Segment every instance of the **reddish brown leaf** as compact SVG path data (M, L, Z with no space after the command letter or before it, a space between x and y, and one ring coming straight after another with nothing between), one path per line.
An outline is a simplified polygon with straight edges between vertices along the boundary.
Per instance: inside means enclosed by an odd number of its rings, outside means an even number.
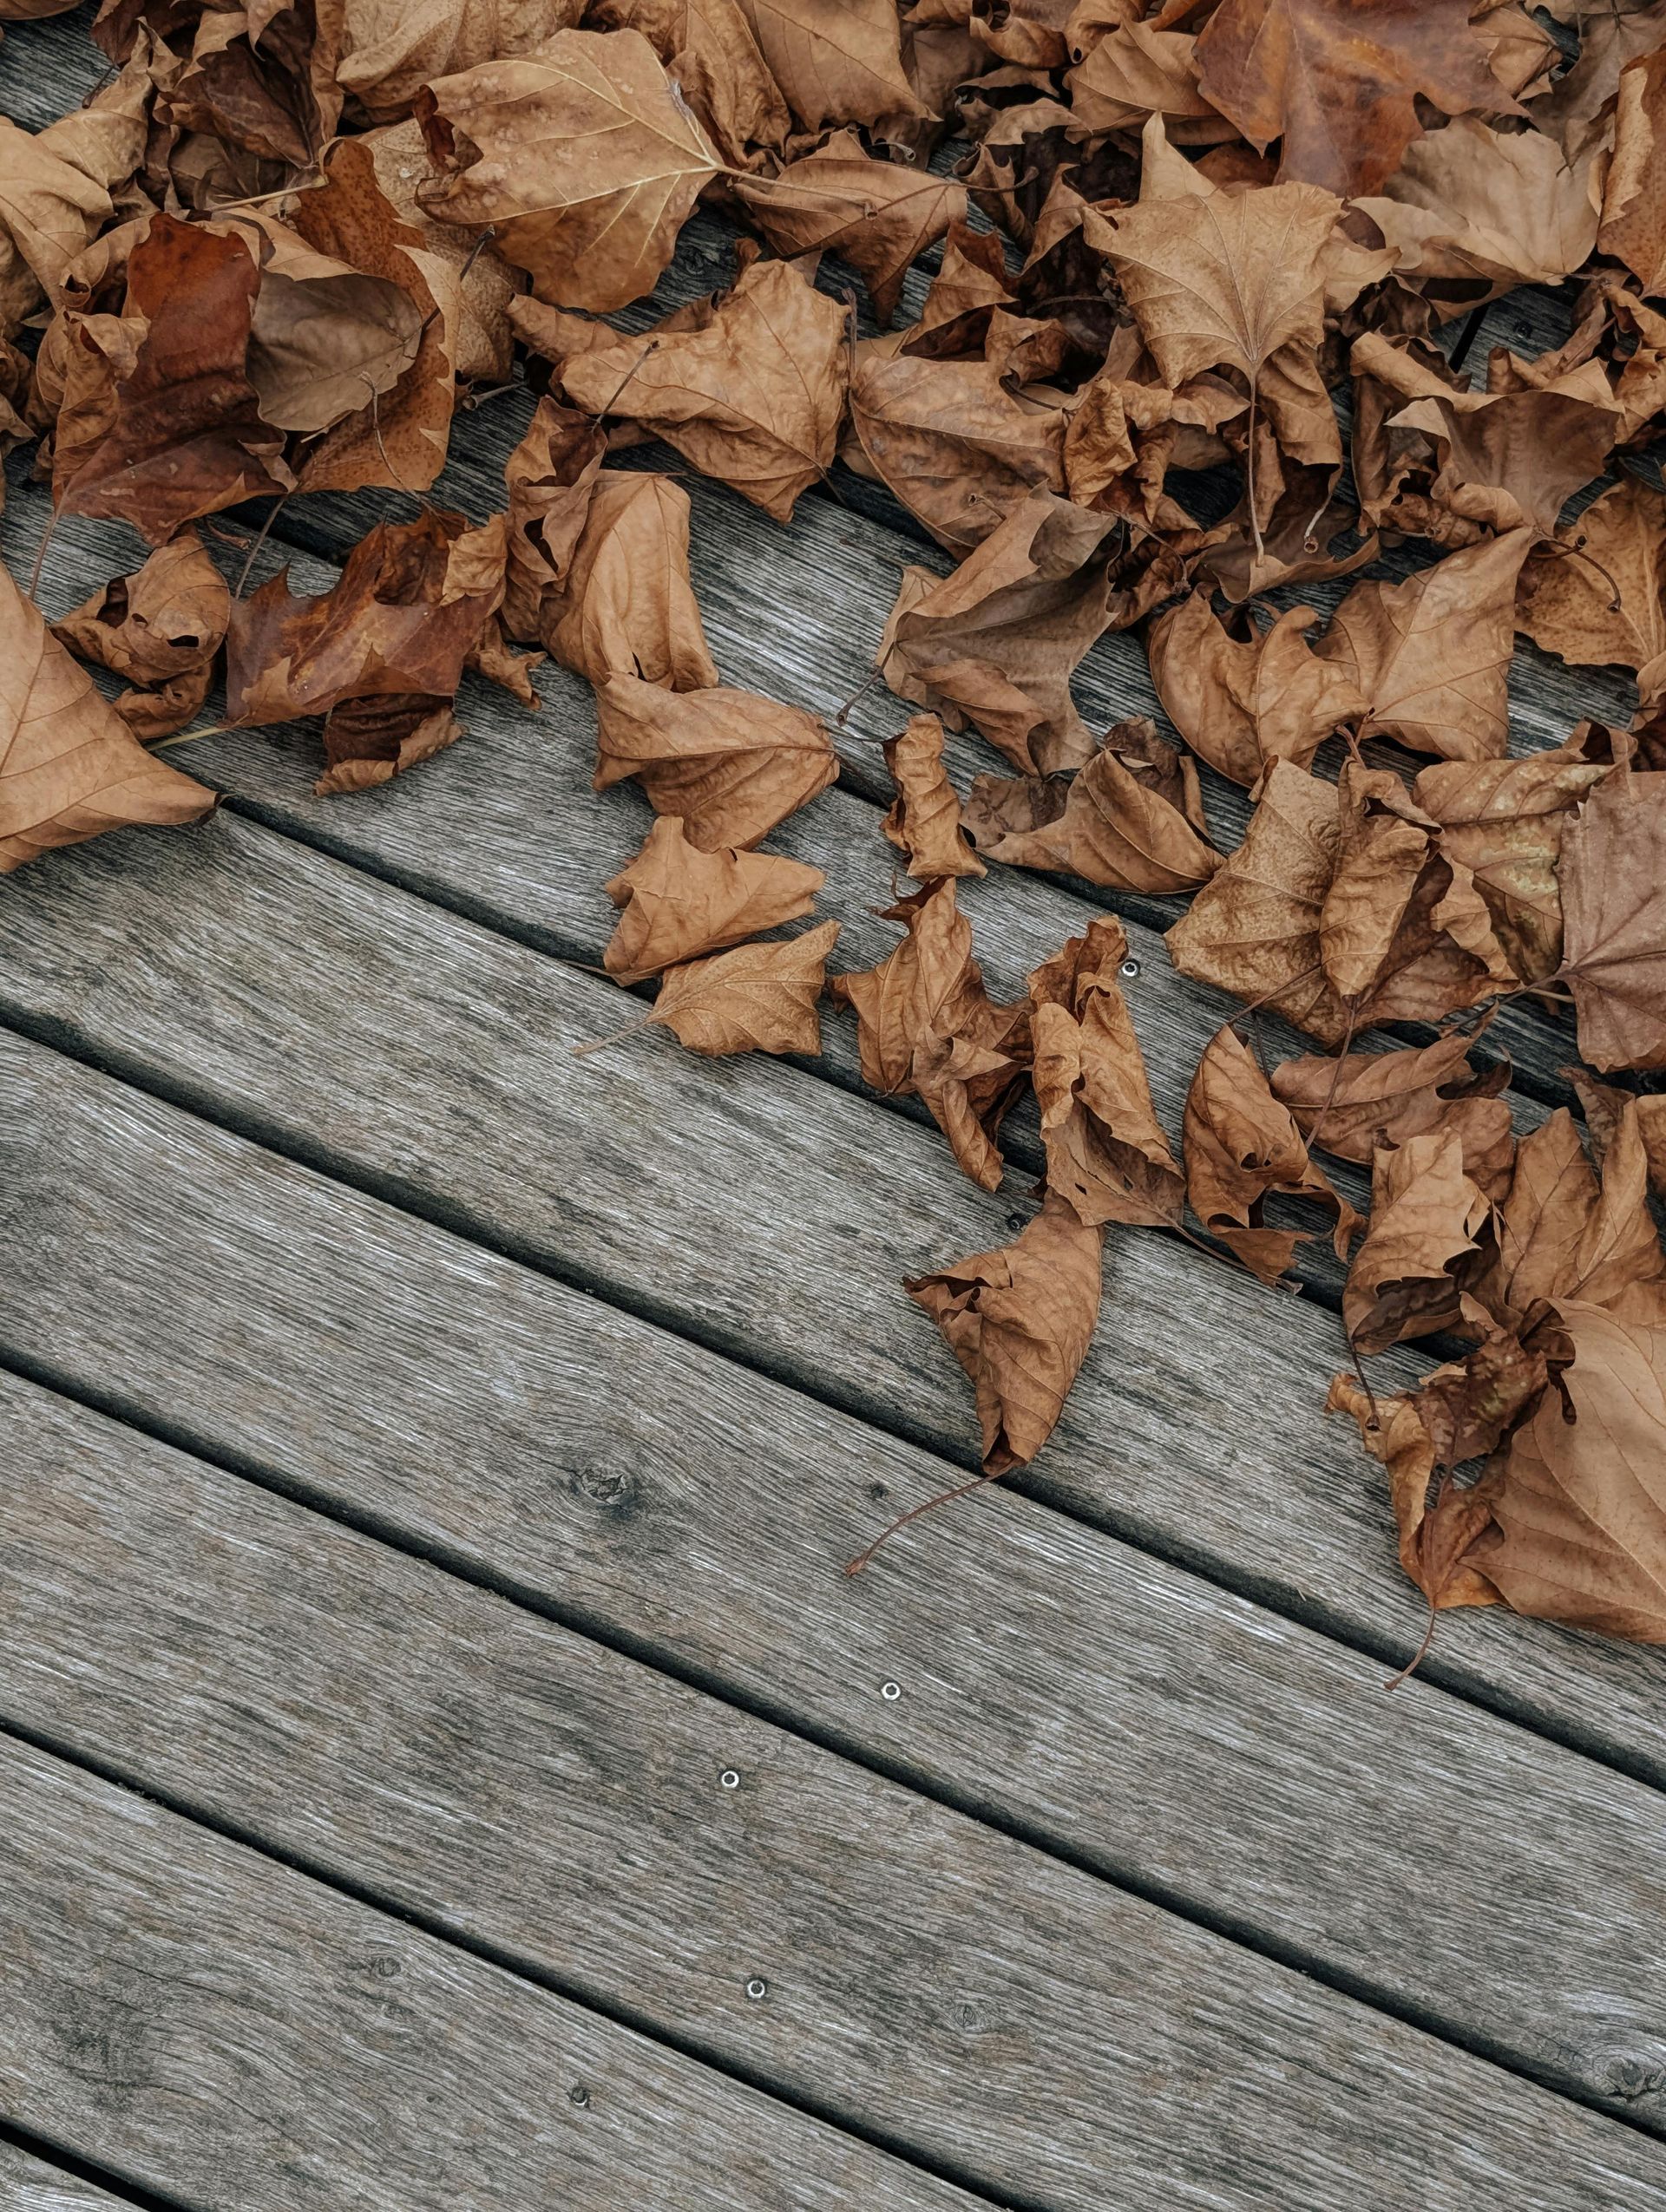
M1344 1293L1343 1318L1350 1340L1361 1354L1376 1353L1408 1338L1466 1327L1463 1297L1486 1268L1497 1247L1490 1202L1463 1170L1462 1146L1455 1132L1437 1130L1379 1150L1374 1160L1372 1212L1365 1237L1354 1256Z
M943 730L936 716L924 714L914 716L899 736L885 742L884 755L898 794L881 826L888 841L906 856L908 874L922 883L940 877L983 874L985 871L963 828L961 802L942 762Z
M230 618L232 595L194 531L187 530L154 553L133 576L115 578L51 628L55 638L82 658L121 675L134 686L114 701L115 710L141 742L151 743L182 730L205 703Z

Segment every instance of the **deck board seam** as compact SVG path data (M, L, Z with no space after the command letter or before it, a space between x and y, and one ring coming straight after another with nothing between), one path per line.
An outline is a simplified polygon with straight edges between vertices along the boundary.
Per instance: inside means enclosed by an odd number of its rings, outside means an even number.
M86 2182L108 2193L115 2202L133 2206L135 2212L193 2212L183 2199L159 2193L63 2144L0 2115L0 2142L58 2169L73 2179Z

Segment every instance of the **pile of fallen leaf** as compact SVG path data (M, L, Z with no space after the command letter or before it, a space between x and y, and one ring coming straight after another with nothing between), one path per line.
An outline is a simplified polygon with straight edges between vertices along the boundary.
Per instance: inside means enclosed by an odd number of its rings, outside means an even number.
M607 893L619 913L605 965L691 1050L816 1053L823 991L855 1015L866 1081L924 1104L967 1176L996 1190L1002 1119L1033 1093L1047 1162L1040 1209L1013 1240L909 1283L974 1386L987 1480L1032 1461L1055 1424L1094 1330L1111 1225L1202 1236L1270 1286L1289 1271L1315 1213L1347 1268L1341 1314L1354 1365L1331 1391L1388 1475L1405 1566L1435 1607L1489 1602L1647 1639L1666 1634L1666 1266L1650 1201L1666 1184L1666 1100L1630 1077L1666 1066L1666 507L1651 455L1666 425L1666 0L106 0L92 32L110 68L88 103L36 134L0 123L0 442L34 444L54 514L125 520L150 556L52 628L6 579L0 865L124 824L193 821L214 797L161 756L224 681L223 728L322 718L321 794L363 791L452 744L465 669L537 705L532 672L546 654L594 686L600 787L634 779L659 818ZM690 501L676 477L609 457L656 440L785 525L799 499L856 474L883 488L956 565L903 573L876 667L913 715L884 747L897 794L882 828L917 888L887 910L902 933L876 968L826 978L836 923L767 936L811 914L823 873L760 847L838 772L822 717L721 684L689 579ZM1020 1002L989 998L955 887L995 863L1052 871L1112 894L1191 899L1167 939L1176 967L1243 1003L1204 1051L1185 1107L1182 1165L1156 1115L1124 990L1127 939L1107 914L1035 970ZM1636 671L1636 718L1512 759L1506 683L1517 632L1570 663ZM323 594L246 580L288 501L371 487L414 496L416 519L375 527ZM1504 1060L1469 1057L1494 1007L1575 1011L1581 1109L1516 1134ZM429 503L457 409L521 379L539 396L497 513L479 524ZM1143 719L1095 735L1072 697L1077 665L1108 631L1139 632L1177 745ZM701 205L741 233L732 287L635 330L605 320L650 295ZM1532 358L1497 347L1478 386L1460 362L1483 310L1518 286L1562 287L1567 340ZM1361 1363L1416 1338L1452 1356L1412 1391L1377 1395ZM944 764L944 729L976 731L1003 763L958 793ZM1202 802L1234 784L1254 803L1241 843L1218 850ZM1263 1011L1304 1031L1316 1049L1268 1067ZM1325 627L1295 590L1351 577ZM1335 1187L1336 1162L1369 1169L1368 1217ZM54 14L51 0L0 0L0 19ZM111 704L79 663L126 682Z

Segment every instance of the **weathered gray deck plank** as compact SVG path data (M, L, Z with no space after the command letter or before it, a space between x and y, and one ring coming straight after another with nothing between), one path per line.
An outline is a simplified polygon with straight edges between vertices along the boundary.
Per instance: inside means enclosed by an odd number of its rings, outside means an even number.
M1410 2202L1423 2183L1422 2143L1382 2150L1406 2096L1472 2149L1461 2183L1475 2203L1513 2202L1492 2164L1535 2103L1471 2065L1437 2090L1451 2054L1289 1973L618 1655L87 1412L8 1378L0 1422L34 1475L3 1506L5 1718L476 1946L863 2130L891 2138L992 2193L1070 2212L1141 2200L1171 2173L1243 2206L1313 2202L1318 2176ZM1423 1817L1406 1790L1353 1808L1337 1776L1331 1832L1374 1900L1440 1949L1442 1918L1463 1942L1428 1971L1444 1990L1461 1986L1505 2048L1527 2017L1536 2046L1588 2051L1583 2070L1658 2067L1666 2040L1648 2032L1660 1976L1666 1852L1651 1792L1597 1782L1585 1763L1433 1698L1416 1732L1419 1763L1433 1772ZM1474 1855L1473 1803L1486 1799L1497 1835L1466 1907L1438 1903L1451 1864ZM1365 1871L1395 1831L1427 1863L1419 1884ZM1549 1840L1556 1804L1576 1797L1586 1810L1577 1837ZM1602 1882L1613 1864L1630 1870L1623 1901ZM1524 2179L1528 2132L1505 2155ZM1282 1704L1288 1729L1304 1720L1299 1694Z
M852 1586L837 1569L878 1515L939 1488L943 1469L869 1431L30 1044L6 1048L9 1122L41 1130L36 1164L10 1163L17 1350L50 1372L69 1362L108 1401L561 1610L570 1618L1080 1858L1413 2007L1474 2005L1453 2027L1492 2048L1501 2014L1519 2020L1518 2059L1589 2094L1654 2086L1657 2046L1646 2015L1593 1993L1574 2018L1525 1993L1514 1941L1489 1953L1494 1925L1544 1884L1495 1848L1492 1778L1505 1798L1563 1764L1552 1748L1420 1689L1385 1703L1376 1667L1019 1500L961 1515ZM1659 1733L1644 1654L1505 1623L1467 1622L1513 1674L1588 1706L1646 1752ZM1573 1763L1584 1782L1551 1794L1605 1807L1613 1779ZM888 1677L907 1685L894 1705L875 1693ZM1530 1856L1544 1823L1518 1823ZM1477 1642L1448 1644L1473 1668Z
M949 2212L974 2202L962 2191L561 1999L22 1744L1 1743L0 1974L7 2025L3 2107L16 2124L204 2212L502 2212L506 2206L559 2205L569 2212L619 2212L622 2179L642 2212L830 2212L869 2200L894 2212Z
M31 2155L7 2141L0 2140L0 2204L6 2212L120 2212L125 2200Z

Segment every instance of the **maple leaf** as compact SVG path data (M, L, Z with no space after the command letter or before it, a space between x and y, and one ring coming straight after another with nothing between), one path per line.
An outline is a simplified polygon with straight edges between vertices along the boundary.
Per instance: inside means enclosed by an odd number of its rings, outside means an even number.
M1084 1222L1181 1227L1185 1184L1153 1108L1145 1066L1117 972L1129 953L1125 932L1114 918L1100 917L1029 977L1033 1080L1046 1159L1046 1188L1063 1198Z
M1282 140L1279 180L1322 186L1343 197L1373 192L1398 169L1408 146L1423 130L1415 103L1420 96L1450 116L1474 110L1520 113L1488 67L1486 48L1471 27L1469 0L1223 0L1197 39L1199 91L1261 151Z
M647 1021L671 1028L685 1049L708 1057L751 1050L814 1056L820 1052L820 1029L817 1005L825 985L825 961L839 933L839 924L830 920L784 942L744 945L668 971Z
M1354 1254L1343 1296L1343 1319L1350 1340L1361 1354L1376 1353L1408 1338L1465 1327L1464 1296L1485 1272L1498 1247L1491 1203L1464 1172L1461 1142L1455 1132L1439 1129L1378 1150L1374 1165L1372 1213L1363 1241Z
M1515 1152L1510 1104L1497 1094L1507 1087L1512 1070L1502 1058L1477 1071L1468 1063L1472 1037L1456 1033L1427 1046L1348 1054L1339 1062L1328 1057L1304 1056L1284 1061L1271 1072L1272 1094L1289 1109L1308 1143L1368 1167L1380 1146L1402 1146L1412 1137L1440 1129L1459 1135L1464 1173L1491 1199L1501 1200L1509 1185Z
M70 461L59 446L56 496L64 512L127 520L153 544L161 544L187 522L258 494L285 494L296 482L283 457L284 433L265 422L246 365L260 271L243 239L158 214L131 252L128 265L128 312L144 326L126 374L116 377L104 432Z
M1190 746L1218 771L1246 787L1256 784L1269 760L1280 756L1308 769L1319 747L1332 732L1364 714L1365 704L1347 669L1315 656L1305 636L1318 617L1306 607L1288 610L1264 632L1243 624L1246 634L1234 634L1215 616L1208 592L1198 591L1151 623L1147 640L1153 681L1166 713Z
M1398 584L1370 579L1352 587L1315 651L1341 670L1368 704L1357 737L1391 736L1412 749L1450 759L1475 760L1504 755L1508 737L1507 675L1513 652L1513 610L1517 578L1536 533L1522 528L1448 556Z
M921 882L941 877L983 874L986 869L966 834L961 803L942 762L943 729L936 716L923 714L912 717L902 734L884 742L884 756L898 793L881 827L889 841L905 854L908 873Z
M705 850L755 846L782 821L834 782L839 766L825 723L806 710L721 685L679 693L628 675L617 675L598 685L598 763L594 783L599 791L633 776L640 783L657 813L680 816L687 840Z
M720 167L718 158L640 32L564 29L528 55L485 63L421 88L416 112L440 177L419 196L430 213L455 224L493 231L498 252L530 274L536 296L556 304L607 313L649 292L673 252L678 233L702 188Z
M1217 1031L1201 1057L1188 1093L1183 1134L1188 1194L1192 1208L1210 1234L1222 1241L1264 1283L1270 1286L1287 1272L1307 1233L1272 1228L1263 1222L1264 1201L1275 1193L1316 1201L1335 1212L1334 1247L1343 1260L1360 1219L1309 1157L1309 1148L1289 1107L1276 1098L1254 1056L1236 1031L1229 1024Z
M989 999L972 949L971 926L957 907L954 878L946 876L885 910L883 918L905 922L908 934L875 968L835 978L830 995L856 1012L863 1078L882 1095L919 1095L939 1123L967 1175L987 1189L998 1188L1004 1171L994 1139L1022 1081L1028 1054L1028 1008L996 1006Z
M690 505L686 492L663 475L602 470L590 484L579 533L561 582L542 592L540 636L553 657L599 686L613 676L639 676L650 683L687 691L717 685L719 675L708 651L688 569Z
M1564 929L1564 956L1559 973L1575 998L1581 1057L1597 1071L1666 1066L1666 875L1660 864L1666 833L1666 773L1615 773L1594 789L1564 831L1559 874Z
M1068 780L1059 776L975 779L966 808L967 826L980 850L1003 863L1072 874L1098 887L1161 895L1190 890L1207 882L1222 861L1205 834L1194 777L1169 786L1129 762L1118 749L1127 725L1111 731L1102 747L1079 774Z
M10 872L42 853L132 824L176 825L200 820L218 804L218 795L146 753L77 664L49 632L40 612L0 566L0 873Z
M946 580L915 568L906 571L876 658L886 683L900 697L936 711L955 729L969 721L1026 774L1047 774L1084 763L1093 744L1070 695L1070 675L1112 618L1110 548L1119 526L1044 492L1026 500Z
M1666 496L1628 472L1579 515L1570 545L1553 542L1537 548L1520 573L1515 617L1517 626L1543 648L1577 665L1614 664L1639 671L1666 654Z
M207 699L231 613L231 592L193 530L187 530L154 553L134 576L115 578L51 628L54 638L81 657L128 679L134 686L114 701L115 710L140 741L150 743L183 729Z
M782 522L790 521L797 498L831 468L845 403L847 311L813 287L793 265L776 260L744 268L731 291L685 309L653 332L579 355L562 364L561 379L570 400L589 413L631 419L675 448L704 473L726 483Z
M889 327L895 313L905 274L916 258L966 218L967 193L960 183L869 155L854 131L837 132L809 153L771 174L731 178L731 194L746 218L775 252L787 257L834 253L863 276L877 322Z
M679 816L657 819L637 856L604 887L607 896L621 914L602 958L607 972L626 985L808 915L826 879L823 870L784 858L724 847L705 851L688 841Z
M1556 285L1586 261L1596 243L1599 215L1592 191L1592 154L1570 161L1556 141L1535 130L1511 133L1492 130L1472 116L1463 116L1413 143L1381 195L1355 200L1395 251L1399 272L1414 282L1439 281L1466 286L1465 307L1528 283Z
M909 1295L934 1320L974 1388L985 1474L995 1478L1033 1460L1053 1432L1092 1340L1100 1302L1103 1229L1083 1223L1070 1207L1050 1201L1011 1245L979 1253L905 1283Z

